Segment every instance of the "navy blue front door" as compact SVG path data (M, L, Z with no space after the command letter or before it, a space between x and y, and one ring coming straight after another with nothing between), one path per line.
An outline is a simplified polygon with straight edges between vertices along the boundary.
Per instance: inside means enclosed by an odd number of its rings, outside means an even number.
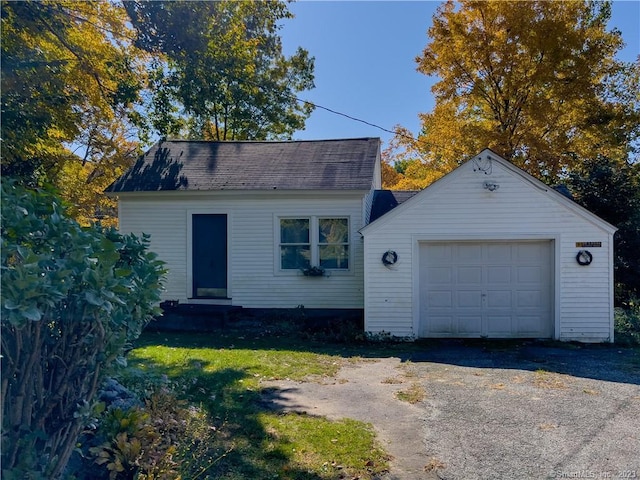
M227 216L223 214L194 214L192 218L192 233L193 245L192 252L193 294L194 298L227 298Z

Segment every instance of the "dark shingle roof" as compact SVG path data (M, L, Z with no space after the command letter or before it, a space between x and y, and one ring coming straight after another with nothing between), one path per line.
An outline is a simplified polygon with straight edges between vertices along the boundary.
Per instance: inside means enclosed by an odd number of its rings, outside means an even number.
M161 191L174 190L305 190L309 189L330 190L367 190L372 188L375 165L378 157L380 138L305 141L241 141L219 142L195 141L161 141L138 159L134 166L115 182L107 188L107 192Z
M419 191L380 190L376 190L373 197L371 210L369 218L369 223L374 221L404 202L418 193Z

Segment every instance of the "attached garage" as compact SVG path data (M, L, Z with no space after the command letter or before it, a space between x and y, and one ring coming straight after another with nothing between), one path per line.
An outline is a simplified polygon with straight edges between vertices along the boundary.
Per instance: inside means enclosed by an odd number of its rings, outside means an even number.
M387 333L398 337L475 338L548 338L589 342L613 341L613 236L615 228L558 192L527 174L488 149L416 195L397 194L404 201L383 215L372 201L375 212L371 223L363 228L365 264L365 329L372 333Z
M420 298L419 337L523 337L552 338L553 290L553 241L547 240L502 242L422 242L419 246L419 292Z

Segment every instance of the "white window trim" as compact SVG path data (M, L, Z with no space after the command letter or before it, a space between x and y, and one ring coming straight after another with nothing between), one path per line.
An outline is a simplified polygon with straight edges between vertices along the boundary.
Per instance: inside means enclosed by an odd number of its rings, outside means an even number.
M330 276L337 275L354 275L353 264L353 241L354 235L352 229L352 221L350 215L344 215L336 214L334 215L330 214L298 215L274 215L274 274L284 276L303 276L302 272L297 269L281 269L280 249L281 245L280 238L280 219L309 219L310 235L311 266L319 266L320 247L319 236L319 219L346 219L348 223L349 240L348 244L349 268L345 269L326 269Z

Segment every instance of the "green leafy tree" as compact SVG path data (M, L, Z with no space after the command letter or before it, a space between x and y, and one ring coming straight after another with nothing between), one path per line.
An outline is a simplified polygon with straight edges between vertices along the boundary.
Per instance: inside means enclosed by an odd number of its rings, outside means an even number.
M1 344L2 478L11 479L37 478L56 479L61 475L92 410L93 400L106 371L114 365L152 316L159 313L157 306L164 273L162 265L148 249L148 239L120 235L114 230L96 226L85 228L68 218L59 198L48 191L26 189L11 181L3 180L1 214Z
M447 172L461 161L487 147L541 179L553 181L568 170L573 170L582 160L600 154L619 159L630 154L640 132L640 115L638 89L639 64L626 64L616 61L615 54L623 45L620 31L605 28L610 17L610 2L568 1L559 2L531 1L462 0L458 2L448 1L440 6L428 31L430 41L417 60L419 72L440 78L433 88L436 103L432 112L421 114L422 129L416 138L400 126L394 142L401 159L417 160L427 167L425 171Z
M618 228L614 238L615 297L617 305L624 305L634 298L640 298L640 163L631 163L624 161L615 161L603 155L582 162L579 170L571 174L569 185L576 200L585 207Z
M218 2L165 2L124 1L124 5L137 32L136 44L154 55L155 61L149 84L151 95L148 108L152 128L161 135L185 135L191 138L221 140L287 138L303 126L312 109L311 105L296 101L296 93L313 87L313 58L302 48L289 58L283 55L278 22L291 16L284 3L279 1L251 2L222 1Z

